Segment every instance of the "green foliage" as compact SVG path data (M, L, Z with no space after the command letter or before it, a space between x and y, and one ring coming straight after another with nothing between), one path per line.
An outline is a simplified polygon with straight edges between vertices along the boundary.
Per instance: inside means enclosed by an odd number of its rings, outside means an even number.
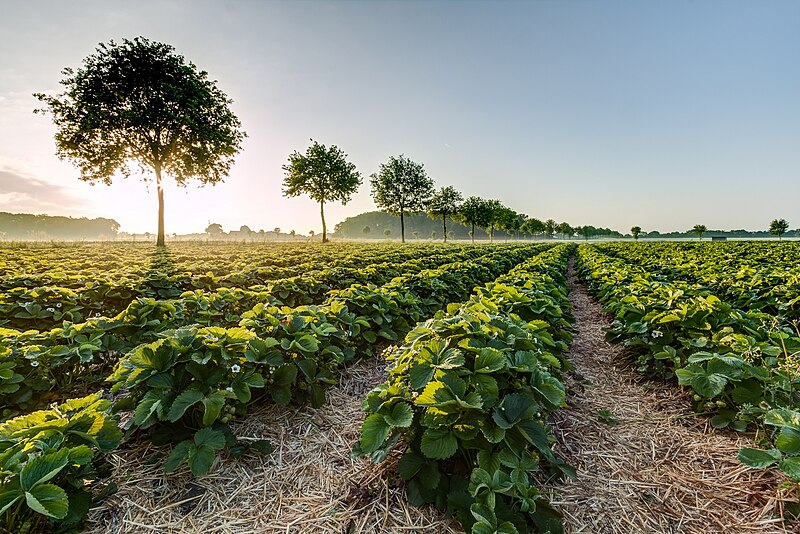
M769 229L769 233L780 238L783 234L787 232L789 226L788 222L784 219L776 219L771 221Z
M696 224L690 231L690 232L698 236L699 239L702 239L702 235L707 231L707 227L706 226L701 224Z
M564 404L565 392L559 373L568 366L561 356L570 337L563 310L568 304L563 276L570 248L564 247L543 253L482 288L468 302L419 325L406 336L404 345L391 349L389 379L370 393L363 404L368 413L355 452L381 462L402 438L407 447L398 465L398 473L406 482L406 494L412 504L433 503L438 507L456 513L465 529L472 532L561 532L560 521L532 483L528 473L538 470L542 461L549 467L571 475L572 471L553 454L546 419L548 412Z
M434 194L434 182L425 172L423 164L415 162L401 154L398 158L391 155L387 163L381 164L377 173L373 173L370 178L373 199L377 207L392 214L401 216L401 241L405 243L405 237L403 217L407 213L423 211L427 203Z
M308 147L304 155L296 151L289 156L289 163L282 167L285 172L283 196L292 197L306 194L312 199L320 204L320 209L323 231L323 243L327 241L327 228L324 215L324 205L328 202L338 201L345 205L357 190L361 182L361 177L354 164L347 161L347 155L335 145L328 147L317 142L312 139L312 145Z
M682 385L692 390L695 409L711 416L710 425L744 432L750 427L776 426L789 429L773 437L776 447L768 452L744 449L739 458L752 467L764 467L776 464L790 473L796 460L782 457L793 450L792 429L780 421L791 420L790 411L800 404L800 394L795 357L800 351L800 339L792 324L780 316L772 316L758 309L787 313L788 295L771 293L770 282L786 291L785 277L769 282L746 267L748 254L759 264L761 244L725 244L724 250L713 245L677 244L580 246L578 256L579 271L615 318L607 334L609 340L623 343L635 353L640 371L667 378L674 377ZM710 261L715 251L723 255L727 263ZM722 297L732 297L733 305L715 294L715 288ZM772 254L773 249L763 249L761 253ZM737 249L742 257L733 254Z
M76 527L83 521L92 502L92 493L100 484L98 470L105 470L96 453L109 451L118 445L122 435L115 420L108 416L111 402L101 399L101 392L88 397L72 400L51 410L35 412L0 423L0 523L7 532L18 532L26 528L32 532L40 532L55 525L59 528Z
M170 175L182 186L192 177L204 183L217 183L227 175L246 135L241 129L241 123L228 107L231 102L208 76L175 52L172 46L138 37L121 43L100 44L95 53L84 59L83 67L77 70L65 68L66 78L61 81L66 91L56 96L34 95L46 106L42 110L50 113L57 128L56 141L58 157L72 161L80 168L82 180L110 184L116 171L130 176L129 161L137 161L143 171L154 170L159 192L159 245L164 245L162 171Z
M631 228L631 234L635 240L638 240L638 238L642 231L641 227L637 226L635 226Z
M443 230L442 235L445 243L448 237L446 221L448 217L451 217L457 213L463 200L461 193L451 186L447 186L442 188L431 197L428 201L426 207L428 214L433 218L442 217Z

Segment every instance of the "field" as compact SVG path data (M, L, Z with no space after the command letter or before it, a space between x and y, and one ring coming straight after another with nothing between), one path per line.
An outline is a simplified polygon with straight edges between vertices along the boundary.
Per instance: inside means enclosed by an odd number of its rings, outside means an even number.
M268 532L561 532L674 530L711 533L708 513L728 531L788 532L800 473L800 331L800 243L577 243L555 242L487 245L305 244L178 243L159 249L143 244L6 245L0 256L0 461L3 465L0 528L10 532L62 531L74 528L103 532L179 531ZM594 446L623 433L629 444L656 427L625 415L626 397L647 396L625 389L619 400L597 409L585 392L609 379L608 360L624 365L636 382L670 392L669 421L698 420L705 430L679 429L686 442L724 451L732 476L711 474L743 509L732 515L712 499L677 513L667 503L679 492L655 490L667 514L637 506L639 530L582 516L577 502L595 502L609 514L616 513L586 486L574 493L575 484L593 477L579 451L591 449L571 428L594 434ZM589 352L606 352L611 359L590 361ZM658 473L640 483L659 487ZM610 346L595 337L604 331Z

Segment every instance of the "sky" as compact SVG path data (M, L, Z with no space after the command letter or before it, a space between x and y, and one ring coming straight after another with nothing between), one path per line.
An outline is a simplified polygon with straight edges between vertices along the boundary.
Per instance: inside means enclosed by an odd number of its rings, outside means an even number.
M226 231L241 227L320 232L319 207L307 197L282 197L283 166L292 151L304 152L312 139L340 147L363 175L362 187L349 203L325 206L329 229L344 218L374 209L368 179L388 157L403 154L423 165L438 187L452 185L465 194L495 199L528 216L626 231L632 226L661 231L684 230L701 223L712 229L766 229L773 218L786 218L793 229L800 225L800 1L533 1L275 2L248 0L92 1L2 0L0 23L0 211L115 218L127 232L156 232L157 194L135 175L106 186L81 183L76 167L55 157L54 127L48 117L31 113L39 105L32 92L59 93L63 67L78 67L99 43L139 36L167 43L219 82L248 135L227 180L215 186L166 187L166 233L202 232L210 221L220 223Z

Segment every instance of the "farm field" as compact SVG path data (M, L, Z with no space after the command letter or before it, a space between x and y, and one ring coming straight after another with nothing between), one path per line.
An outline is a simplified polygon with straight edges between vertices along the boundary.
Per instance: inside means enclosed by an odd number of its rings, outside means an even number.
M4 476L0 502L0 529L10 532L42 532L77 528L97 532L382 532L386 531L499 532L587 532L588 519L576 511L575 502L589 498L601 511L622 513L601 499L621 494L586 495L590 462L608 452L581 442L583 435L619 448L618 434L635 443L654 428L648 418L698 423L669 430L690 444L701 442L724 472L704 471L703 485L720 476L741 513L725 515L709 490L690 492L697 506L670 507L657 470L645 473L661 506L630 524L686 532L708 532L708 519L739 531L792 532L788 518L798 497L790 482L800 479L800 400L798 310L799 243L513 243L492 245L286 244L179 243L158 249L142 244L13 245L0 249L0 442ZM651 387L667 393L651 401L653 413L626 412L625 396L649 397ZM608 387L608 408L595 384L604 384L622 372L631 389ZM598 522L610 532L631 532L629 525Z

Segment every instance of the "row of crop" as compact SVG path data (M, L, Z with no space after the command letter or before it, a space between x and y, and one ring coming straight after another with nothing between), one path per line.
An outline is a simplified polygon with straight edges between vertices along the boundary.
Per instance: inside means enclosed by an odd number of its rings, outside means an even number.
M795 242L772 243L741 242L737 243L674 243L604 244L598 248L606 254L632 261L653 273L659 273L671 279L677 278L707 286L717 295L740 309L757 310L774 315L789 323L800 320L800 245Z
M32 409L55 393L70 391L80 382L84 388L95 386L122 355L140 344L155 341L163 332L191 325L234 327L244 320L257 321L263 316L273 317L278 313L289 315L301 307L278 309L271 294L266 291L237 300L237 292L231 291L210 296L231 296L221 317L219 302L200 299L193 294L184 299L161 301L140 298L114 319L99 318L43 332L0 331L0 406L4 418ZM469 292L473 279L486 280L548 245L484 249L479 261L457 262L399 277L380 287L368 285L355 284L344 290L330 292L324 305L336 308L343 303L359 315L380 326L374 331L368 327L363 334L370 344L378 338L395 339L396 327L405 328L443 303Z
M220 279L211 274L171 273L155 271L142 278L107 277L84 282L82 287L74 289L52 285L31 287L16 287L0 294L0 326L18 329L50 329L66 321L77 323L94 316L111 317L121 312L133 301L140 298L175 299L185 293L192 293L194 298L214 300L217 306L246 299L260 300L265 292L277 297L277 302L291 306L316 303L322 300L330 289L347 287L355 283L371 283L382 284L394 277L456 261L472 259L486 252L474 247L461 247L436 255L424 254L425 249L418 250L419 256L399 262L381 261L374 257L321 268L319 264L299 266L289 269L290 276L269 280L248 278L241 281L242 273L234 273Z
M271 272L300 265L311 265L316 270L325 265L340 262L342 266L352 266L377 256L393 262L400 262L420 256L420 251L426 250L430 253L438 253L447 248L439 244L425 243L402 248L393 247L388 244L366 244L340 243L334 248L317 243L298 243L246 244L186 242L172 243L168 249L158 249L155 253L152 243L128 243L123 244L107 243L81 244L75 243L56 247L31 245L30 248L7 250L0 243L0 290L18 286L51 285L78 288L82 286L81 280L91 280L107 276L118 277L143 277L153 271L166 269L169 273L210 273L217 277L240 274L246 279L263 276L272 279Z
M710 425L719 428L730 427L740 432L774 423L776 410L785 414L800 405L800 338L793 330L776 324L771 316L757 311L737 309L722 301L703 286L680 280L668 280L628 261L603 254L594 247L585 245L578 248L578 272L614 318L607 335L609 340L623 343L634 352L640 371L665 378L674 378L692 390L695 410L711 416ZM787 439L773 436L779 449L800 453L800 427L788 446L783 446ZM799 478L800 471L790 463L780 465L791 477ZM748 455L756 454L746 449L740 457L751 466ZM783 460L778 451L773 453L772 463ZM800 413L796 413L795 422L800 421Z
M278 403L309 402L316 407L324 403L324 387L335 380L335 370L357 353L369 354L378 336L394 341L407 332L411 325L455 297L463 298L474 284L488 281L546 247L530 247L499 250L477 261L438 270L438 275L409 281L407 287L355 287L322 306L304 306L294 309L258 305L243 317L240 328L228 328L191 326L163 332L157 341L136 347L119 361L110 380L120 397L112 412L132 412L125 429L147 430L153 442L174 444L164 466L168 472L187 462L193 474L202 474L210 469L217 451L228 446L235 452L243 449L228 427L231 418L245 413L250 403L266 396ZM88 509L97 462L92 461L96 453L110 450L119 443L120 434L108 403L96 396L72 401L53 410L37 412L0 423L0 464L5 472L0 485L0 518L11 532L32 524L34 529L49 521L75 523Z
M467 533L563 532L560 517L533 483L530 473L545 467L574 477L574 471L557 457L550 446L554 439L546 422L549 413L565 404L565 389L560 376L569 365L563 358L570 336L566 310L569 305L564 274L573 245L560 245L515 268L506 276L479 289L469 301L416 326L406 337L404 343L387 351L390 364L388 380L369 393L363 405L367 414L354 453L383 461L402 439L403 451L396 469L405 482L406 496L412 504L430 503L457 516Z

